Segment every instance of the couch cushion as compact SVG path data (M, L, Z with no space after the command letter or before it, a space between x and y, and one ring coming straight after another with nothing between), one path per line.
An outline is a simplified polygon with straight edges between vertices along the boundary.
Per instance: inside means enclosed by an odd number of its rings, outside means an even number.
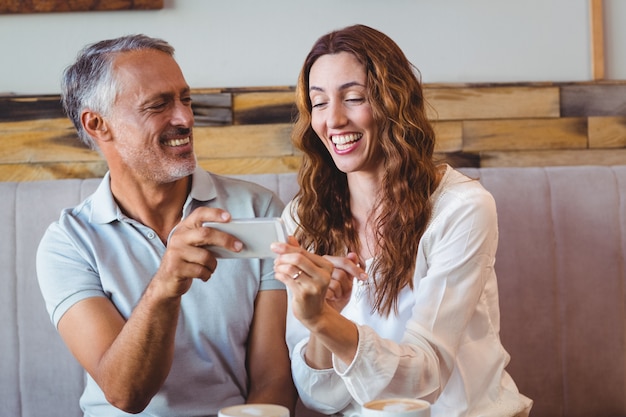
M559 310L562 331L561 338L563 353L565 414L571 416L609 415L622 414L624 410L626 387L625 375L626 365L624 294L623 235L621 231L626 209L620 202L626 188L620 188L619 172L607 167L555 167L548 171L551 187L551 199L555 228L555 244L558 249L555 260L560 303Z
M613 167L486 168L462 169L466 174L479 179L494 196L497 203L500 241L496 262L500 294L502 342L512 357L508 370L523 393L535 401L531 417L581 416L608 417L626 414L625 260L626 256L626 166ZM79 203L98 186L100 179L16 183L0 183L0 210L5 220L0 226L3 238L0 249L3 289L0 293L0 315L7 322L0 327L0 351L4 355L0 375L0 415L30 417L48 415L81 416L77 401L83 387L83 372L59 338L46 313L36 280L34 259L38 243L47 225L57 219L61 209ZM283 201L289 201L297 190L296 174L263 174L238 176L261 184L275 191Z
M18 184L16 192L16 211L15 215L16 233L16 259L17 293L16 300L17 308L18 342L20 347L19 364L19 386L23 417L37 417L51 415L51 410L63 410L63 415L69 417L82 415L77 401L83 389L83 370L74 359L54 328L46 311L36 278L35 257L38 244L47 226L58 218L62 208L75 205L80 201L81 180L26 182Z
M484 168L480 170L480 180L496 199L499 219L500 241L496 263L499 285L501 312L501 335L504 346L513 355L508 369L522 391L535 401L532 416L607 416L623 414L626 409L624 325L624 270L626 226L626 167L551 167L547 168Z
M0 265L3 271L1 275L2 280L0 294L0 316L2 320L0 327L0 352L2 356L2 369L0 373L0 390L2 394L0 404L0 416L17 416L21 415L19 388L19 376L18 365L19 352L17 318L17 285L14 276L16 265L15 254L16 250L15 239L16 234L15 207L15 193L18 183L0 183L0 213L2 213L2 222L0 222Z

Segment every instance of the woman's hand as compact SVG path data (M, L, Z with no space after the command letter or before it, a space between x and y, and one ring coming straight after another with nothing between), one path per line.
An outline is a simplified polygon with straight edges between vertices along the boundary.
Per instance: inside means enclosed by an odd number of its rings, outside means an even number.
M362 268L357 255L351 252L345 257L339 257L326 255L324 258L330 261L334 267L326 294L326 302L337 311L341 312L349 302L355 277L360 280L367 280L367 275Z
M272 245L272 250L279 255L274 262L275 277L286 285L292 294L291 305L294 316L311 332L305 353L305 358L308 365L316 369L325 369L332 368L332 355L334 354L346 363L352 363L358 344L358 332L355 324L341 315L340 311L345 307L350 299L354 277L367 278L365 272L360 266L356 254L350 254L346 257L324 256L315 255L300 247L295 239L291 235L287 244L277 243Z
M340 312L349 301L354 277L366 277L365 271L359 267L356 254L351 254L346 257L320 256L309 252L299 246L293 237L289 237L289 244L274 243L272 247L273 251L279 255L274 262L274 269L276 278L285 284L292 291L294 315L306 326L310 328L314 326L323 315L324 309L330 307Z
M293 299L293 312L296 318L306 326L314 326L323 315L323 311L326 307L325 295L330 282L332 273L334 268L332 263L322 257L309 252L300 247L295 239L290 236L288 243L273 243L272 250L279 255L274 262L275 277L282 282L290 289Z

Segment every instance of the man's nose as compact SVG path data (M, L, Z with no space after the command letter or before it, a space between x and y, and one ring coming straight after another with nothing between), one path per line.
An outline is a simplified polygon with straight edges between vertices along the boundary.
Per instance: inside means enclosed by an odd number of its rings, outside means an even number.
M192 108L189 104L177 101L173 112L172 121L172 125L179 126L192 127L194 123L194 117Z

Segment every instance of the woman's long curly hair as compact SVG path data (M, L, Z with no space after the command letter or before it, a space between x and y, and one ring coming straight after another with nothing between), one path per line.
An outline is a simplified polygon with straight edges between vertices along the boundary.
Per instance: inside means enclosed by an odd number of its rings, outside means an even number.
M396 310L398 295L405 286L413 287L413 276L419 242L429 221L432 209L429 199L436 185L437 169L433 157L436 136L426 116L423 93L417 70L407 59L397 44L385 34L364 25L354 25L328 34L317 40L305 61L300 73L296 90L297 115L292 137L295 146L304 153L299 176L300 190L297 195L297 216L299 227L295 235L302 246L320 255L326 254L344 256L350 251L359 252L360 244L351 213L347 176L336 168L331 156L311 126L311 103L309 97L309 73L316 60L323 55L347 52L355 56L365 69L368 97L382 151L385 171L373 218L369 219L374 231L376 244L372 275L378 278L374 280L374 309L385 316Z

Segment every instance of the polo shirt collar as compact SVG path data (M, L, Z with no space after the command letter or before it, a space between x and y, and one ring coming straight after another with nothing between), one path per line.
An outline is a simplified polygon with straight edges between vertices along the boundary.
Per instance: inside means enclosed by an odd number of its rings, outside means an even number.
M217 197L216 189L214 181L210 173L200 167L197 167L192 175L192 183L190 196L193 200L202 201L208 201Z
M110 172L107 171L98 187L92 196L93 203L91 221L95 223L103 224L110 223L116 220L120 221L126 218L117 204L112 194L110 186ZM192 183L191 190L184 207L189 206L189 203L194 200L199 201L208 201L216 198L216 193L214 180L209 173L200 167L196 167L192 175Z

